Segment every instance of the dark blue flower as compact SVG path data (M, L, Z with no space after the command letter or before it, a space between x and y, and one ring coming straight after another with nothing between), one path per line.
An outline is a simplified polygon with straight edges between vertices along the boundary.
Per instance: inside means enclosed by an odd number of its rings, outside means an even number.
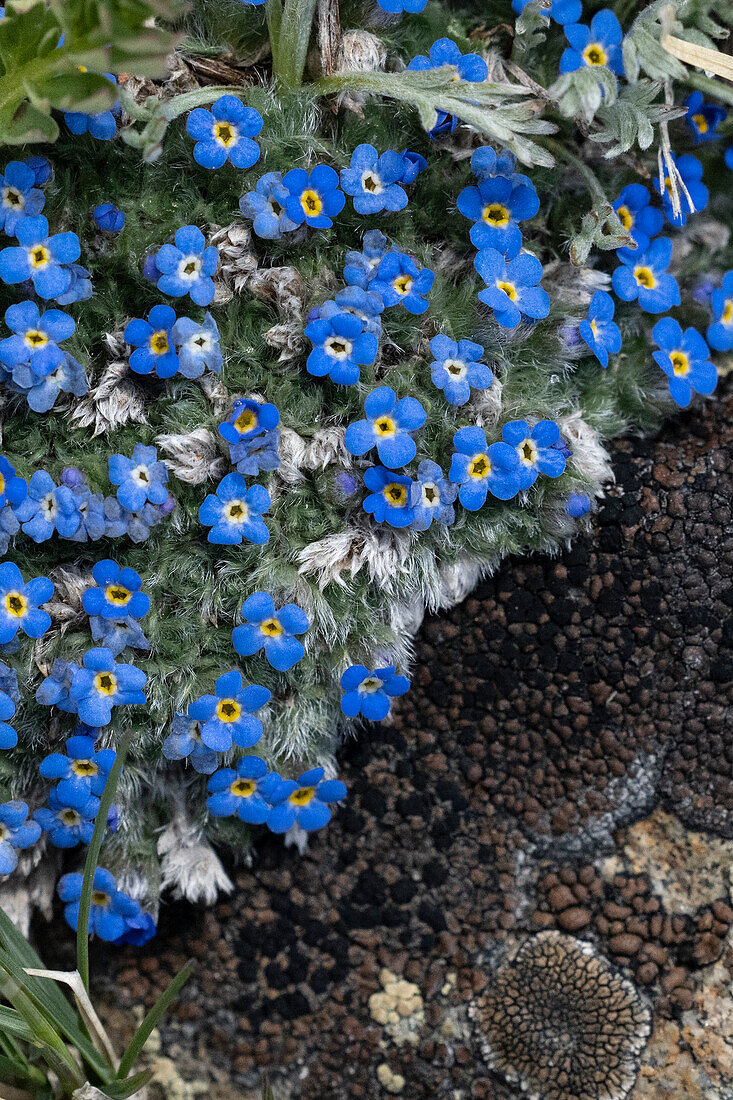
M215 373L220 373L223 361L219 343L220 336L217 324L211 314L207 311L204 321L201 325L186 317L178 319L173 326L171 333L178 355L180 375L191 379L200 377L206 368Z
M374 279L380 262L388 250L388 242L381 230L370 230L364 235L362 252L352 250L347 252L343 272L344 281L350 286L358 286L365 290L369 287L370 282Z
M90 615L98 615L108 619L116 619L128 616L137 619L144 617L149 611L150 601L148 596L140 590L142 582L140 575L134 570L128 567L121 567L111 559L104 559L93 566L92 575L98 587L90 588L85 591L82 598L84 610Z
M687 407L692 400L693 392L706 395L712 394L717 384L717 370L709 358L709 348L701 334L692 326L683 331L677 321L667 316L656 323L652 331L653 338L661 350L653 352L653 358L668 377L670 394L675 402L682 407Z
M52 536L55 530L63 537L70 537L77 531L80 520L73 492L64 485L57 487L47 472L42 470L34 472L28 485L28 495L15 509L15 513L22 526L23 531L37 543L44 541Z
M75 847L80 843L89 844L92 838L95 821L100 805L100 799L88 793L79 805L69 805L58 793L58 789L54 788L48 795L48 806L36 810L33 815L34 819L48 836L49 841L56 847L66 849Z
M715 321L707 328L707 340L711 347L718 351L726 351L733 350L733 270L728 270L723 277L722 287L713 291L711 302Z
M470 231L470 239L478 249L494 248L511 259L517 254L521 246L521 233L518 223L534 216L539 208L539 200L536 190L523 184L514 185L507 177L497 176L484 179L478 186L470 186L463 189L458 196L457 205L460 212L474 223Z
M129 915L126 919L126 929L124 933L112 942L116 945L145 946L157 933L157 926L151 914L140 911L135 915ZM255 0L248 0L249 3Z
M106 648L116 657L127 647L146 651L150 650L150 645L139 624L130 616L114 620L106 619L99 615L90 616L90 626L92 637L97 644Z
M78 396L84 395L88 389L88 383L84 369L80 363L67 352L62 351L62 362L45 375L37 375L30 364L19 364L13 368L12 379L7 383L10 389L25 395L29 407L36 412L47 412L54 404L60 392L68 392Z
M733 171L733 146L729 146L726 150L724 156L724 160L727 167Z
M414 13L419 13L423 11L428 0L377 0L377 4L382 10L392 14L398 14L403 12ZM262 2L262 0L245 0L245 2Z
M25 163L34 173L36 187L41 187L50 180L52 173L52 168L50 163L45 157L34 155L27 158Z
M41 827L32 820L27 820L28 810L27 803L20 801L10 801L0 805L0 875L8 874L16 869L18 862L17 850L29 848L37 842L41 834Z
M22 630L30 638L40 638L51 625L51 617L39 606L50 600L54 591L54 584L47 577L39 577L25 583L19 569L14 563L7 561L0 564L0 644L5 644L15 638L18 630Z
M13 727L8 724L8 719L13 718L16 709L14 698L4 690L0 688L0 749L4 750L15 747L18 741L17 734ZM3 675L0 683L7 684L6 676L11 672L5 665L0 665L0 671ZM17 673L14 685L17 691Z
M119 454L110 455L108 462L108 470L110 482L118 486L117 497L121 505L133 513L142 508L146 501L160 505L167 499L168 493L165 486L168 480L168 471L164 462L158 461L156 448L136 444L130 458Z
M188 134L195 139L194 158L200 165L208 169L219 169L229 160L236 168L245 169L255 164L260 155L259 146L252 139L262 131L263 121L258 111L245 105L234 95L227 94L214 101L210 111L200 107L194 109L188 116L186 127Z
M560 73L569 73L584 67L592 67L605 66L618 75L623 75L623 62L621 46L623 31L616 15L609 9L602 9L593 16L590 27L577 23L565 25L564 30L570 46L562 55L560 63Z
M237 472L226 475L218 485L215 494L209 494L199 508L198 518L200 523L211 528L207 537L209 542L219 544L239 544L245 539L260 546L269 540L269 530L261 517L270 507L270 495L264 487L256 484L248 488L242 475Z
M78 671L78 665L72 661L68 662L57 657L53 662L49 673L37 689L35 699L42 705L50 706L54 705L68 713L77 713L77 702L71 697L71 688L74 676Z
M21 364L27 364L36 376L44 376L63 364L64 356L58 344L71 336L76 328L74 320L67 314L57 309L48 309L41 315L35 302L26 301L10 305L5 312L5 322L15 335L0 341L0 361L11 369Z
M4 455L0 454L0 510L8 504L15 506L21 504L28 494L28 488L26 480L16 475L15 469Z
M76 112L64 112L64 120L71 133L78 136L88 132L93 137L99 140L108 141L115 136L117 129L117 124L115 116L120 110L119 103L116 102L111 109L91 114L87 114ZM106 78L115 86L117 82L115 76L110 73L105 73Z
M565 510L568 515L573 518L581 518L589 512L591 507L591 502L588 496L584 494L570 493L565 504Z
M435 41L429 50L429 56L418 55L409 62L407 69L413 71L422 71L439 68L448 65L454 66L457 70L457 80L480 83L487 79L488 71L486 63L479 55L472 53L463 55L455 42L447 38L442 38ZM441 134L451 132L455 129L458 119L438 109L436 122L429 131L431 137L436 137Z
M258 435L276 428L279 422L279 412L275 405L270 403L261 403L251 398L236 398L233 403L233 410L228 421L219 425L219 433L230 445L249 440Z
M0 179L0 226L9 236L14 236L19 221L26 217L34 217L40 214L45 204L45 196L36 186L36 174L26 163L18 161L10 161Z
M401 153L403 160L403 173L401 181L404 184L409 184L415 181L417 177L427 166L427 160L421 154L405 149Z
M72 490L74 504L79 520L79 524L74 534L64 536L76 542L96 541L105 535L104 497L100 494L93 494L87 485L81 485Z
M604 368L608 366L609 354L617 354L623 345L619 326L613 320L615 307L613 300L608 293L598 289L594 294L589 307L588 318L581 321L579 325L579 331L582 338Z
M433 272L426 268L419 269L412 257L400 252L389 252L381 260L374 279L369 283L369 289L382 297L385 307L389 307L401 304L412 314L422 314L427 310L429 304L426 297L433 285L435 276Z
M288 217L285 206L289 193L282 183L282 172L268 172L259 179L254 190L247 193L240 199L239 206L243 215L252 220L254 233L264 239L280 239L284 233L294 230L300 223Z
M259 685L244 685L241 673L235 670L221 676L217 679L215 687L216 695L203 695L188 706L188 714L199 723L201 740L205 746L216 752L225 752L230 750L233 744L244 749L251 747L260 740L262 733L262 723L252 714L269 702L271 695L269 690Z
M545 10L543 13L560 25L564 25L577 22L582 13L582 5L581 0L552 0L549 10ZM512 9L517 14L521 14L531 0L512 0Z
M306 613L295 604L285 604L277 611L272 597L267 593L260 591L249 597L242 606L241 615L245 621L233 629L232 640L236 652L241 656L249 656L263 649L268 662L278 671L286 671L301 660L305 651L303 645L295 636L306 632L310 624Z
M448 526L454 522L455 514L453 504L458 492L458 487L445 478L439 465L428 458L418 465L417 478L412 484L410 502L414 516L411 526L412 530L421 531L428 529L433 521L442 526Z
M296 824L305 831L314 831L323 827L331 820L332 812L329 804L339 801L346 796L347 790L344 784L337 780L324 780L324 770L321 766L300 774L297 780L283 780L269 793L273 806L267 821L268 828L275 833L283 833ZM380 0L382 4L388 0Z
M376 148L370 144L364 143L357 146L352 154L349 168L341 170L340 175L342 190L353 197L354 208L358 214L372 214L384 211L395 212L403 209L407 204L407 194L400 185L405 172L405 166L402 156L394 150L388 150L380 156Z
M366 398L364 404L366 419L351 423L346 429L344 443L350 454L361 456L376 446L380 461L392 470L406 465L416 456L416 445L410 433L422 427L427 416L423 407L415 398L405 397L398 401L395 392L387 386L374 389Z
M110 202L107 202L97 205L93 212L94 219L98 227L103 231L110 233L118 233L124 228L125 222L125 216L123 211Z
M215 246L206 246L204 234L195 225L181 227L175 234L175 245L164 244L155 257L155 265L161 274L157 282L158 289L173 297L181 297L188 294L198 306L208 306L214 298L215 289L212 277L218 267L219 253Z
M616 200L612 205L619 218L623 228L634 240L641 251L646 249L650 241L662 228L663 218L661 211L650 205L650 193L646 187L637 182L624 187Z
M79 263L71 263L65 267L70 276L70 281L67 289L61 294L56 295L55 299L59 305L67 306L91 298L93 289L90 272Z
M510 179L513 186L523 185L533 189L534 185L529 177L515 171L516 165L516 159L510 152L504 151L498 155L491 146L483 146L474 150L470 160L472 172L480 185L488 179L496 177L505 177Z
M285 201L285 208L288 218L297 226L305 223L314 228L331 228L332 218L341 212L345 203L345 196L339 188L339 176L333 169L325 165L317 165L309 172L300 168L289 170L283 178L282 184L286 194Z
M672 158L689 196L689 200L678 181L680 209L679 215L674 214L672 202L672 183L669 175L664 177L661 189L658 177L654 181L655 190L661 195L663 208L669 222L678 227L684 227L690 213L698 213L706 208L709 198L709 192L706 186L702 183L703 167L699 159L691 154Z
M686 122L696 145L716 139L720 136L716 132L719 126L727 117L727 113L724 108L716 104L704 103L703 93L695 90L688 98L685 104L687 108Z
M537 422L532 428L523 420L510 421L503 426L502 433L503 441L513 447L519 459L519 488L524 490L533 485L540 473L553 478L559 477L564 471L566 466L566 457L562 450L559 427L553 420L545 419Z
M342 674L340 683L343 693L341 700L341 710L349 717L355 718L360 715L372 721L382 721L390 712L390 699L403 695L409 690L410 682L405 676L397 675L394 665L370 670L365 665L353 665Z
M497 323L506 328L517 327L523 315L533 320L548 316L550 306L549 297L546 291L537 285L541 280L543 271L541 262L532 254L524 253L508 261L495 249L490 248L478 252L474 260L474 266L486 285L486 289L479 291L478 298L493 309Z
M230 445L230 459L236 466L237 472L246 477L255 477L261 472L271 472L279 468L280 464L279 450L280 432L276 430L266 431L235 444Z
M337 292L333 300L328 300L310 314L308 318L309 322L318 318L329 319L339 313L351 313L362 322L363 330L378 337L382 332L381 314L384 309L384 304L380 295L370 290L366 290L359 286L354 285L343 288Z
M92 898L89 914L88 932L107 942L119 941L130 929L136 928L140 917L140 908L138 903L118 889L114 877L109 871L99 867L94 871ZM63 875L58 884L57 892L64 905L64 916L70 927L76 932L78 926L83 876L77 872Z
M384 522L393 527L409 527L414 519L414 510L410 502L413 482L409 477L398 474L383 467L370 467L364 473L364 485L371 493L364 498L363 506L365 511L373 515L376 522Z
M254 755L244 757L238 761L235 768L221 769L211 776L207 784L207 790L211 793L206 802L207 808L213 817L224 817L237 816L240 820L255 825L264 824L268 819L271 807L265 796L270 786L267 782L268 768L264 760Z
M484 429L477 426L470 426L458 430L453 437L454 452L448 479L459 486L459 500L468 511L476 511L482 507L489 492L498 499L507 500L516 495L520 488L518 455L506 443L498 442L488 445Z
M59 781L55 789L57 797L64 805L77 809L84 809L91 795L101 798L109 774L116 758L116 752L110 748L96 751L93 737L74 735L66 741L66 753L51 753L43 759L39 767L40 774L45 778Z
M305 326L305 335L314 346L306 362L308 372L317 377L329 376L333 382L350 386L359 380L360 365L371 365L377 356L378 338L372 333L364 332L363 322L351 313L338 312L329 318L319 318Z
M201 774L210 774L217 769L217 753L205 745L201 737L201 722L191 716L189 706L189 713L185 714L176 711L171 724L171 732L162 744L163 755L169 760L178 760L189 759L195 771Z
M84 667L77 670L74 675L70 693L72 699L76 701L79 716L88 726L97 727L107 725L111 719L112 707L118 705L143 705L146 699L143 689L148 679L143 671L130 664L116 663L111 652L106 647L96 647L88 650L84 656Z
M471 395L471 388L487 389L493 383L493 374L489 367L480 361L485 349L480 345L468 340L454 341L442 334L432 338L430 342L430 349L435 358L431 365L431 377L434 385L443 391L446 399L451 405L460 406L468 402Z
M21 219L17 224L15 232L19 245L5 248L0 252L0 277L5 283L13 284L31 280L38 295L43 299L58 298L68 290L72 280L72 276L68 266L79 258L80 246L78 236L70 231L49 236L48 220L43 215Z
M680 294L678 285L674 277L666 272L672 257L672 240L661 237L654 239L645 250L619 249L617 253L622 262L612 274L613 291L624 301L638 300L640 307L649 313L660 313L680 304Z
M130 357L129 364L132 371L144 375L152 372L161 378L169 378L179 370L179 359L174 347L172 332L173 327L176 322L176 314L169 305L159 304L152 308L146 320L135 318L127 324L123 335L125 342L135 348Z

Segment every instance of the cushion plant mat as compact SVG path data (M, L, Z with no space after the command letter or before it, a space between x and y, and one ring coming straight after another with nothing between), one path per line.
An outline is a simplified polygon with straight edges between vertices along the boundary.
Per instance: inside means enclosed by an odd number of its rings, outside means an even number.
M63 467L79 467L94 492L110 492L106 467L111 453L129 455L137 442L155 446L168 465L176 508L137 546L126 538L82 545L56 538L37 545L19 533L11 553L26 578L47 575L56 583L52 628L35 646L26 640L8 660L19 672L24 698L16 720L19 748L0 756L2 793L38 805L46 793L37 773L39 760L71 734L74 720L37 705L33 694L55 657L79 661L92 642L80 600L95 561L108 556L139 571L152 606L144 625L152 650L135 661L147 673L147 706L119 711L104 734L108 744L129 728L135 736L118 795L122 827L105 844L103 864L126 873L138 896L154 901L161 883L175 885L191 898L212 898L226 878L202 838L246 850L251 830L235 820L214 820L206 814L206 778L160 753L173 713L212 688L217 677L235 667L272 691L257 752L286 776L330 761L351 725L341 712L339 678L348 665L390 663L407 672L422 613L453 605L506 556L557 550L578 528L564 509L571 491L597 498L612 474L605 443L624 432L652 432L673 408L664 376L650 357L651 318L634 303L616 308L624 348L606 372L573 335L594 291L608 286L613 254L593 253L586 267L569 264L566 244L590 202L582 178L561 167L528 170L542 200L538 215L524 226L525 243L541 254L552 309L546 319L508 331L480 303L468 223L456 210L457 195L471 180L468 134L432 143L414 113L378 99L336 114L307 88L278 95L253 84L244 98L263 115L260 162L244 173L227 164L215 173L195 164L184 118L169 127L159 159L150 165L120 140L104 143L66 133L47 152L55 168L44 211L52 227L76 230L95 283L93 297L72 307L78 330L66 346L85 366L92 388L84 399L63 395L47 414L33 414L17 396L5 397L3 448L23 477L45 468L57 479ZM419 532L393 531L363 513L361 491L345 498L341 473L364 469L343 447L344 426L361 417L365 396L379 383L419 399L427 414L417 453L448 468L456 429L478 423L496 440L507 419L554 419L571 454L561 478L540 478L530 490L504 503L490 497L477 513L458 508L453 526ZM214 313L226 361L221 376L165 380L128 374L122 332L130 318L145 316L162 296L142 275L143 260L184 225L196 225L221 248ZM379 356L350 388L305 373L307 314L341 287L344 255L375 227L436 274L428 312L417 318L398 308L385 312ZM238 200L264 173L316 162L346 167L355 146L368 140L381 150L411 148L428 160L402 212L360 217L348 202L330 230L310 230L275 242L256 239L238 213ZM281 467L260 477L272 496L268 545L213 546L197 517L201 502L231 466L217 428L241 395L275 403L281 417ZM705 330L711 314L692 292L702 277L716 279L733 258L723 223L730 222L730 176L715 144L699 148L711 197L707 209L674 235L673 272L681 284L680 323ZM260 654L238 661L230 640L242 601L259 589L304 608L310 618L305 657L286 674L277 673ZM431 383L428 339L440 332L482 343L495 382L458 409ZM409 59L443 33L472 29L479 15L431 5L429 17L388 28L387 39ZM204 53L218 40L246 52L245 15L224 4L232 19L227 35L213 17L195 23L196 48ZM612 198L641 169L583 147ZM125 211L126 227L117 237L98 233L90 211L107 200ZM203 321L204 311L188 301L173 303L179 312ZM683 121L672 124L676 146L687 148L689 140ZM190 864L170 856L200 843ZM1 287L2 309L18 298L11 288ZM573 669L585 660L576 648ZM567 608L569 591L556 600Z
M492 1099L517 1096L484 1062L483 994L497 987L492 971L515 944L545 928L583 938L618 965L654 1010L656 1045L635 1061L659 1068L660 1042L667 1091L684 1094L691 1075L727 1073L716 990L730 998L719 957L730 925L728 869L733 838L733 781L724 724L733 702L732 643L727 626L733 565L729 535L732 397L721 394L714 409L684 414L655 440L622 440L610 447L617 479L587 531L555 557L510 558L459 607L427 618L417 638L412 691L398 703L394 725L373 725L338 755L350 800L331 826L312 841L308 859L295 862L274 837L261 843L253 868L238 870L235 895L205 913L183 903L162 907L159 939L147 948L113 953L115 1000L122 985L123 1004L151 1002L183 958L195 953L200 965L163 1039L187 1077L254 1087L265 1066L276 1091L288 1077L302 1098L381 1096L377 1067L385 1061L408 1081L410 1098L432 1098L448 1088ZM420 1042L395 1044L370 1012L369 998L382 990L382 967L419 987L426 1021L407 1020ZM683 1037L673 1018L692 1004ZM691 1061L684 1042L692 1037L696 1054Z

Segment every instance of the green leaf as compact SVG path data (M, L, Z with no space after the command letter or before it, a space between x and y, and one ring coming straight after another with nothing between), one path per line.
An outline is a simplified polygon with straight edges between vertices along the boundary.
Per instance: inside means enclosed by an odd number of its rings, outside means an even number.
M133 1068L145 1044L165 1013L176 998L192 972L193 964L190 960L181 969L176 976L156 1001L139 1026L122 1057L117 1075L119 1079L123 1079Z
M0 144L16 145L35 142L52 142L57 139L59 131L58 125L49 114L26 100L17 105L17 103L0 110Z
M58 24L52 13L46 9L43 0L33 0L25 11L19 11L17 0L13 6L13 0L8 1L5 18L0 21L0 55L7 71L18 69L31 60L49 55L57 48L61 32Z
M113 1100L124 1100L128 1097L132 1097L150 1081L153 1075L152 1069L147 1069L140 1072L134 1076L124 1081L115 1081L104 1085L102 1091Z
M17 1010L0 1005L0 1031L30 1043L34 1042L35 1038L33 1033L22 1016Z
M104 76L98 73L73 71L59 74L47 79L43 79L33 82L26 82L25 86L31 101L35 103L37 98L44 100L54 108L61 110L71 110L87 114L95 114L111 108L117 99L116 87Z

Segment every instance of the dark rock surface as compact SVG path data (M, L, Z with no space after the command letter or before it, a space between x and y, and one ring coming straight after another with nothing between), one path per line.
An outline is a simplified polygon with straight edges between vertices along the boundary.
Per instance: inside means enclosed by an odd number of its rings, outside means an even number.
M413 686L389 725L370 727L341 754L349 800L302 859L275 838L262 837L253 868L236 872L236 893L207 913L180 904L163 907L159 937L146 949L113 955L123 1003L150 1002L187 955L198 958L198 971L164 1033L164 1047L199 1076L211 1075L211 1096L243 1095L267 1067L273 1082L289 1082L288 1096L305 1098L404 1097L508 1097L515 1094L482 1059L478 1002L504 956L541 929L555 929L586 940L634 982L660 1019L673 1022L693 1007L702 972L713 964L733 967L727 869L713 859L708 894L684 905L686 885L677 898L635 860L631 825L656 811L663 848L673 812L684 838L691 828L733 838L733 741L725 726L733 711L733 550L731 450L733 401L729 393L672 422L657 440L624 439L613 448L616 480L587 534L559 557L510 560L460 606L425 622L419 638ZM418 987L424 1010L383 1025L370 1009L369 997L385 988L384 969Z

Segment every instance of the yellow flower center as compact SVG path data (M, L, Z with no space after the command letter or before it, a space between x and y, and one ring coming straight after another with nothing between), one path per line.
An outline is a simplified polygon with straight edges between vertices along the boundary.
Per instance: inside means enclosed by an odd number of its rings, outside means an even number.
M733 299L727 299L724 304L724 308L721 314L721 321L724 325L728 326L733 323Z
M246 798L251 796L256 791L256 784L254 781L245 779L238 779L230 785L230 793L238 797Z
M81 777L92 777L98 775L98 766L92 760L86 759L77 759L72 762L71 769L75 774Z
M60 819L64 825L71 827L75 827L79 825L81 820L80 816L74 809L64 809L60 814Z
M219 720L225 723L235 722L240 718L242 711L240 704L234 698L227 698L219 700L216 709L216 715Z
M315 794L315 789L312 787L297 788L289 797L289 800L293 805L304 806L308 804L313 798Z
M343 360L349 357L353 349L352 342L340 337L328 337L324 343L324 348L329 355L338 360Z
M10 835L10 831L4 824L0 824L0 842L6 840Z
M225 510L226 519L231 523L242 523L248 518L249 512L248 506L242 500L233 500L228 503Z
M359 686L359 692L371 694L379 690L383 685L383 681L376 677L368 677L363 680Z
M5 488L5 477L0 472L0 495L4 494Z
M410 291L412 286L413 280L411 276L406 274L404 274L395 278L392 285L395 291L401 296L407 295Z
M668 175L664 180L664 187L671 198L673 193L673 189L671 179Z
M397 507L402 507L406 505L407 501L407 494L406 487L399 483L389 483L383 490L383 494L390 505Z
M6 610L10 615L16 618L22 618L26 613L28 609L28 600L22 593L15 591L7 592L4 599Z
M44 245L38 245L31 248L29 255L31 265L35 270L40 270L48 266L51 259L51 253Z
M97 691L103 695L110 696L116 693L117 687L117 680L115 676L109 672L101 672L96 675L94 681L94 685Z
M527 465L534 465L537 457L537 450L532 440L527 438L521 443L517 449L519 454L520 460Z
M154 355L163 355L169 351L169 341L165 330L158 330L150 337L149 346Z
M362 175L362 186L364 190L372 194L379 195L383 189L382 181L370 170L366 170Z
M32 329L28 329L24 336L24 342L31 350L38 350L44 347L49 343L49 339L46 333L40 330Z
M279 621L275 617L261 621L260 627L261 632L268 637L277 637L284 633L284 629Z
M605 65L608 59L607 54L600 43L589 43L583 51L583 57L587 65L592 66L598 66Z
M696 126L700 134L705 134L708 130L708 124L703 114L698 113L692 116L692 121Z
M123 606L128 603L132 596L132 591L121 585L111 584L106 589L106 597L109 602L117 606Z
M214 137L217 142L225 148L228 148L235 144L238 136L236 128L230 122L217 122L214 127Z
M595 339L598 335L597 324L595 320L590 320L590 329Z
M258 425L258 418L256 412L250 409L244 409L234 421L234 426L239 433L244 434L250 431Z
M681 377L688 374L690 369L689 357L683 352L679 350L670 353L670 358L675 376Z
M80 73L84 74L88 72L88 68L86 66L82 65L78 65L77 68Z
M620 206L616 212L620 222L627 233L633 226L633 216L627 206Z
M110 896L104 891L93 890L91 898L91 903L96 907L106 908L110 902Z
M516 289L514 284L507 281L499 280L496 284L497 288L503 291L513 303L516 299L517 295Z
M468 470L469 476L475 479L482 479L488 476L491 471L491 462L488 455L482 453L474 456L470 462Z
M647 289L653 289L656 285L656 279L650 268L643 266L634 267L633 273L635 280L640 287Z
M374 423L375 430L378 435L384 438L394 436L396 429L396 425L394 420L388 416L381 416Z
M321 213L323 206L322 200L318 192L312 189L307 189L302 192L300 199L301 206L305 214L310 217L317 216Z
M2 192L3 205L16 209L24 209L25 205L25 197L16 189L7 185Z
M496 227L502 227L508 224L510 220L510 214L507 208L503 204L497 203L493 203L484 207L482 211L482 219L487 224Z

